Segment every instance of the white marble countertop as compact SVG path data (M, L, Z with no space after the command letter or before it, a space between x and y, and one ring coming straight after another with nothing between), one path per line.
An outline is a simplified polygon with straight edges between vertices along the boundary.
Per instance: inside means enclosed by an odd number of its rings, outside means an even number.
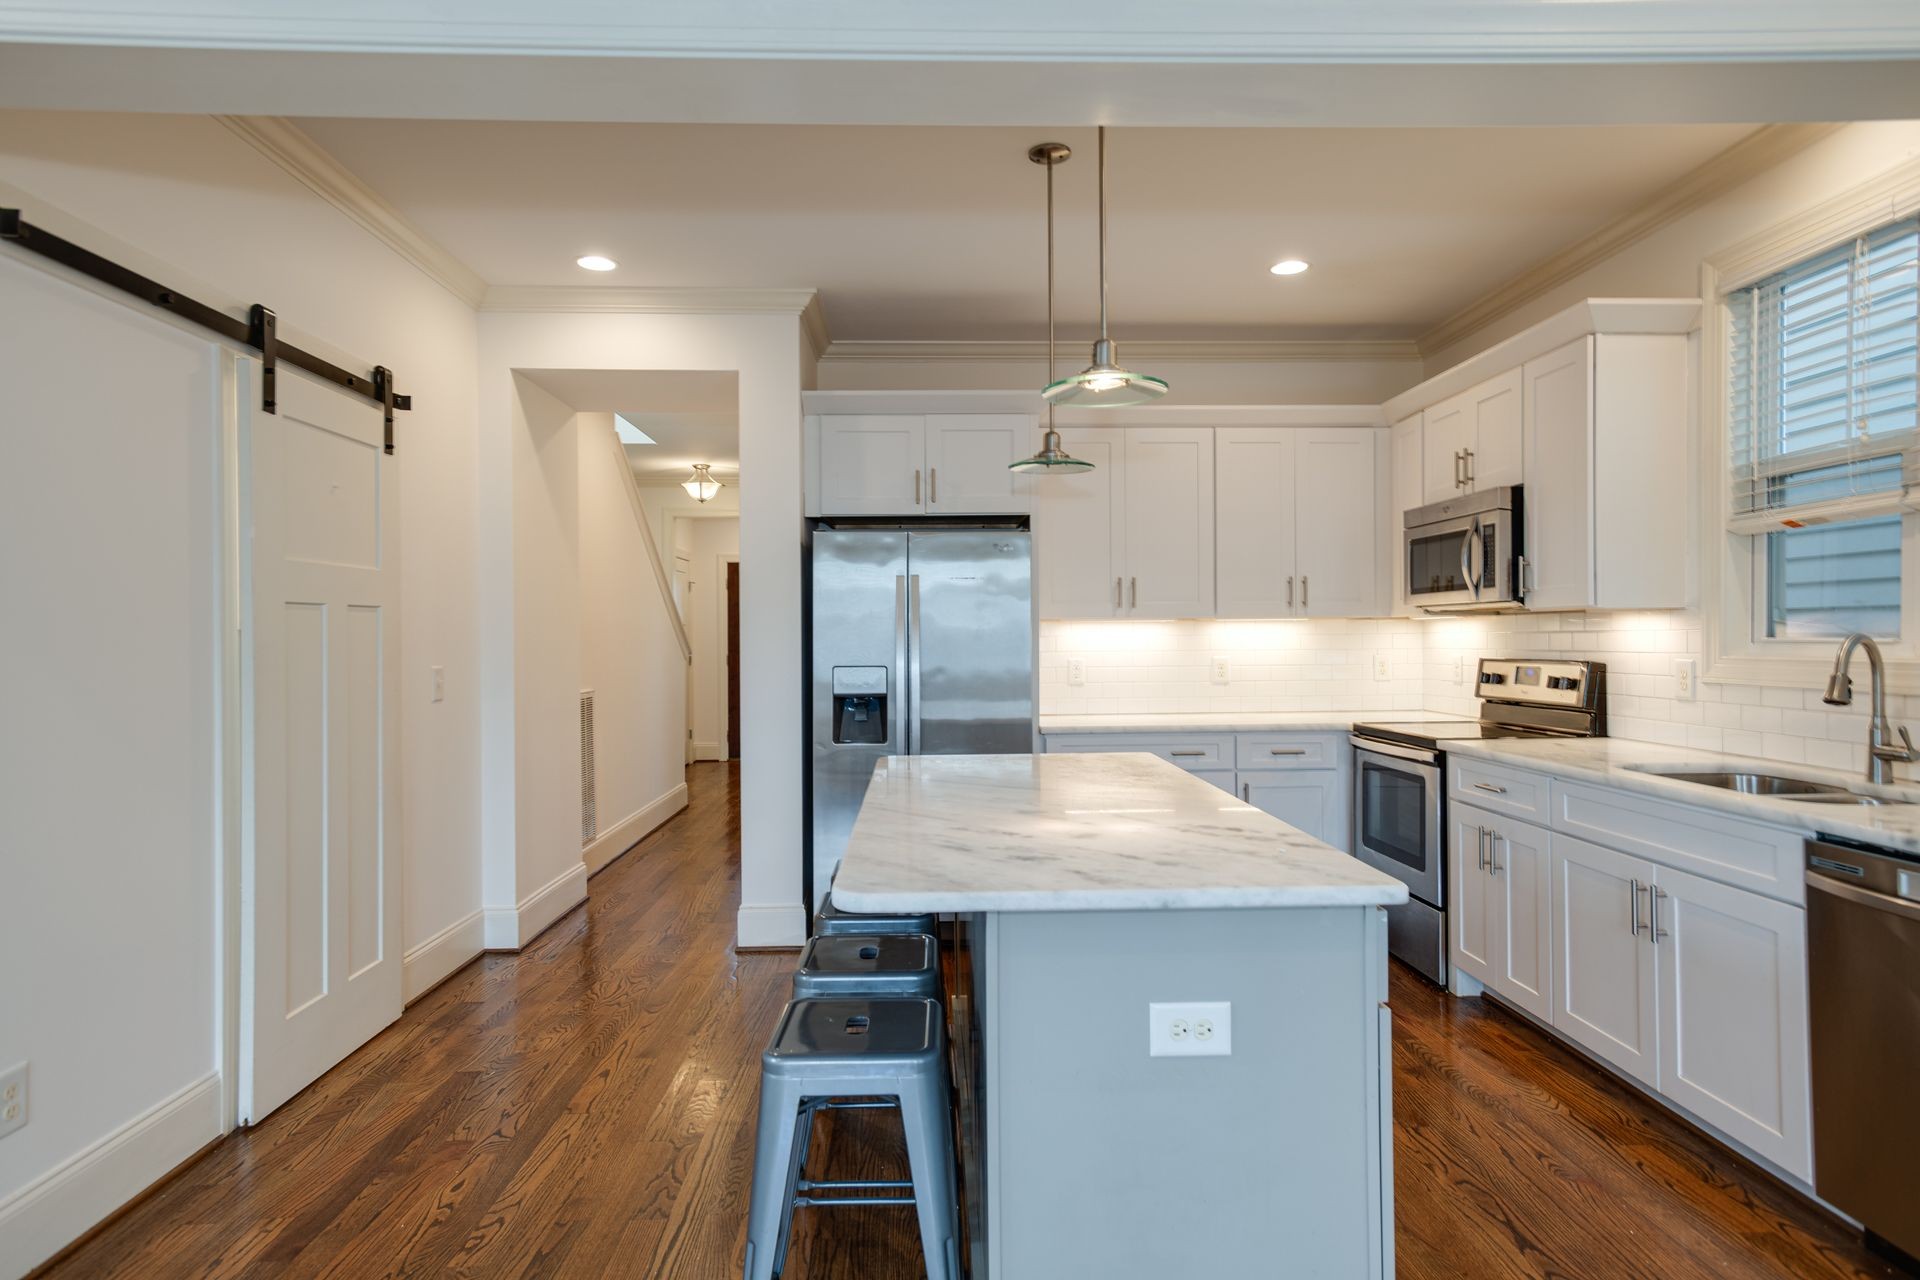
M1406 885L1156 757L1142 752L1041 755L885 757L877 764L834 883L834 901L849 911L1000 912L1351 906L1400 903L1407 899Z
M1557 777L1635 792L1808 833L1834 835L1920 855L1920 785L1872 786L1859 774L1797 764L1612 738L1590 739L1497 739L1446 743L1449 755L1484 759ZM1760 772L1829 783L1876 795L1891 803L1876 806L1815 803L1739 793L1662 776L1664 772Z
M1141 732L1168 733L1294 731L1348 731L1355 723L1415 723L1462 719L1457 715L1420 710L1376 711L1242 712L1043 714L1037 718L1041 735Z

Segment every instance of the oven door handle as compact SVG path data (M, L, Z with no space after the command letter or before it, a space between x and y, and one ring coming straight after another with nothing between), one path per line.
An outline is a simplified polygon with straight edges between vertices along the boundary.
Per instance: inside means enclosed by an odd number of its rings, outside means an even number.
M1350 743L1358 751L1432 767L1437 769L1439 758L1437 753L1414 747L1404 746L1356 736L1350 736Z

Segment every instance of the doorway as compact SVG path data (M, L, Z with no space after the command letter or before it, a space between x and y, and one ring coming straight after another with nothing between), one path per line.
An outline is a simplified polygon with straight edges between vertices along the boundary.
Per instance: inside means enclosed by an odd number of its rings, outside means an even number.
M725 661L726 735L727 759L739 759L741 754L740 741L739 593L739 562L737 558L727 561L725 576L726 616L724 633Z

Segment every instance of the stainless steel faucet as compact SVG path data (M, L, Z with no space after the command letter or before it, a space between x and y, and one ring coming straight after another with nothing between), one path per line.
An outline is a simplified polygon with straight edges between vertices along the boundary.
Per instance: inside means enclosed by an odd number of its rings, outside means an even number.
M1871 784L1893 783L1892 766L1896 763L1910 763L1920 759L1907 728L1898 727L1899 744L1894 743L1894 729L1885 712L1885 677L1882 653L1876 641L1862 633L1851 633L1841 642L1823 700L1830 705L1842 706L1851 704L1852 693L1849 667L1855 648L1864 647L1869 659L1871 683L1872 712L1869 730L1867 779Z

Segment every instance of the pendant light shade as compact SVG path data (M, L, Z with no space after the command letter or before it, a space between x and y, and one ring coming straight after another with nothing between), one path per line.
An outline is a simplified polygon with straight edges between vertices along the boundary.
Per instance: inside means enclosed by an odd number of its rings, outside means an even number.
M1071 149L1060 143L1042 143L1030 149L1028 155L1032 162L1047 167L1047 234L1048 378L1052 379L1054 368L1053 169L1071 156ZM1053 405L1050 398L1048 405L1048 422L1041 450L1032 456L1009 465L1012 472L1027 474L1071 474L1094 470L1094 464L1074 457L1065 451L1053 422Z
M710 476L710 464L706 463L693 464L693 475L682 484L683 489L698 502L703 504L712 499L723 486Z
M1051 404L1091 407L1121 407L1145 403L1163 397L1170 388L1163 379L1125 369L1119 364L1115 346L1108 333L1107 263L1106 128L1101 125L1098 136L1100 338L1094 344L1090 366L1079 373L1051 382L1041 394Z

